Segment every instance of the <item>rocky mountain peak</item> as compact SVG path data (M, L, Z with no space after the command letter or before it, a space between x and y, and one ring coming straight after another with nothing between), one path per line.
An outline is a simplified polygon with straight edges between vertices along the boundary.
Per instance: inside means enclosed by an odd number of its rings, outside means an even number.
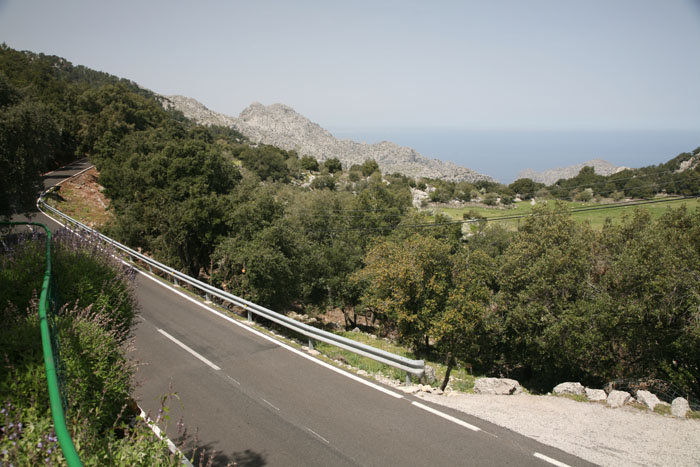
M303 146L305 141L309 141L319 139L323 140L333 138L329 132L297 112L292 108L283 104L276 103L268 106L255 102L240 113L238 120L239 129L250 138L262 142L274 140L279 144ZM255 136L251 138L245 133L247 132Z
M294 150L301 155L310 155L321 161L336 157L347 167L353 164L360 164L370 158L376 160L382 171L390 173L398 172L413 177L426 177L457 181L493 180L491 178L464 167L448 162L426 158L413 149L385 141L374 144L361 143L346 139L337 139L328 131L297 112L291 107L281 104L272 104L267 106L255 101L242 111L238 118L228 116L211 111L195 100L181 96L164 96L164 105L181 111L188 117L199 123L209 125L222 125L234 127L253 142L273 145L288 150Z

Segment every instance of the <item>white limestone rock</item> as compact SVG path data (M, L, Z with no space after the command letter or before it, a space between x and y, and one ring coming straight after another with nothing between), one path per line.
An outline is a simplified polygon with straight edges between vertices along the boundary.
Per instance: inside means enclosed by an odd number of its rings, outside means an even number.
M425 368L424 379L426 383L431 384L437 381L437 379L436 372L434 367L430 365L425 365Z
M631 396L629 392L623 391L613 390L608 394L607 401L607 405L612 408L617 408L622 406L626 404L629 400Z
M661 402L656 395L648 391L644 390L638 390L636 394L637 396L637 400L642 403L646 405L649 409L653 411L656 405L657 405Z
M474 392L478 394L511 395L521 393L522 389L518 381L506 378L480 378L475 381Z
M585 388L578 382L564 382L554 387L553 392L554 394L563 395L585 395Z
M606 401L607 395L605 391L601 389L597 389L585 388L585 395L589 401Z
M688 401L684 398L678 397L672 401L671 406L671 412L673 416L681 418L686 418L687 413L690 409Z

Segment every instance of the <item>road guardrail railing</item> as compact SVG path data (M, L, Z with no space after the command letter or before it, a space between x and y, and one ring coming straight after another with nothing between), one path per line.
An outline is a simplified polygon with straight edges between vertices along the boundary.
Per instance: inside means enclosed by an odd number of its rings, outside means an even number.
M253 315L260 316L306 337L309 343L309 348L313 349L315 341L323 342L363 356L406 372L406 384L410 383L410 375L420 378L424 375L425 369L424 360L414 360L373 347L297 321L279 313L244 299L187 275L130 248L108 237L63 213L45 202L43 197L56 187L52 187L42 193L37 203L38 208L43 208L62 219L67 223L92 235L109 244L124 255L124 258L135 264L137 260L147 265L149 270L152 274L155 269L172 278L173 283L178 286L183 282L203 293L206 300L210 300L214 297L242 308L247 311L249 321L253 321Z

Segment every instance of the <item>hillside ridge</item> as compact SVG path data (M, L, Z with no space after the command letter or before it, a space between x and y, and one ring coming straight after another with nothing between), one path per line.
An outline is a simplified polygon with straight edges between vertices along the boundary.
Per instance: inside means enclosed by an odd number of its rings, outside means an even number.
M213 111L194 99L184 96L172 95L163 97L164 107L181 111L184 115L198 123L208 125L219 125L233 127L253 142L273 145L286 150L295 150L301 155L310 155L321 161L336 157L347 167L356 164L361 164L367 159L375 159L384 173L398 172L413 177L424 177L455 181L463 181L474 182L480 180L493 181L491 177L453 163L425 157L413 149L386 141L373 144L362 143L347 139L336 139L330 132L288 106L278 103L265 106L255 101L242 111L238 117L233 117Z
M621 166L617 166L603 159L596 158L582 163L564 167L559 167L542 171L536 171L530 168L520 171L517 176L517 179L528 178L536 182L551 185L555 183L560 179L568 179L576 176L583 167L593 167L596 174L607 176L628 169L628 167Z

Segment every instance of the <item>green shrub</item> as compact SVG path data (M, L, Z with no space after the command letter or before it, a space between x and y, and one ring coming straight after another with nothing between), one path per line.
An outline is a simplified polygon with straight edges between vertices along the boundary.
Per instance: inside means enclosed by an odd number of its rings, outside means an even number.
M69 309L63 309L55 318L55 330L58 334L62 391L66 402L65 413L71 436L84 465L179 465L179 460L168 452L166 442L158 439L144 423L131 424L134 415L131 400L133 365L125 358L125 341L134 317L134 301L128 276L108 252L91 242L77 239L72 241L62 232L54 243L54 272L62 275L59 286L63 284L64 294L75 304ZM0 465L61 464L65 462L53 428L42 348L37 296L44 270L44 240L39 236L11 241L0 261L1 297L0 360Z
M130 328L136 312L136 302L129 277L129 269L112 256L112 250L105 250L96 238L78 237L66 231L59 231L54 237L53 260L53 275L58 296L63 303L71 304L78 303L83 306L90 305L90 313L99 315L103 317L102 325L108 330L115 331L117 337L121 342L128 337Z

